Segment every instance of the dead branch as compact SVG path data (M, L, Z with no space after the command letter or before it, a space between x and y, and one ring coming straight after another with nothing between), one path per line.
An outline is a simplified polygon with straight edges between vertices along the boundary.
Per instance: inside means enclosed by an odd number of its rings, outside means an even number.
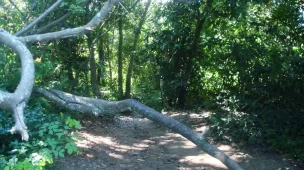
M21 42L14 36L2 29L0 29L0 42L6 45L14 51L20 58L21 62L22 72L21 79L17 88L14 93L4 92L0 91L0 108L6 110L12 111L15 119L15 123L14 127L9 131L12 133L17 132L21 134L23 140L28 140L29 136L28 135L26 126L24 122L23 111L26 104L31 94L34 82L34 63L32 55L25 45Z
M58 105L66 109L94 115L98 116L105 115L116 115L123 112L127 111L131 111L139 114L157 123L161 124L171 130L183 136L194 143L204 151L219 160L230 169L239 170L243 169L234 161L223 152L207 142L204 136L203 137L199 135L191 129L185 125L172 118L162 114L153 109L148 107L141 103L133 99L129 99L118 101L108 101L100 99L84 97L78 96L53 89L48 89L38 88L34 90L39 93L48 99L54 102Z

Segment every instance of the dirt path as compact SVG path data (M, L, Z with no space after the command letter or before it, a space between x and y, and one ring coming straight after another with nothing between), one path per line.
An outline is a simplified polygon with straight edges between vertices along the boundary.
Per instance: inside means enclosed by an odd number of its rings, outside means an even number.
M198 148L191 142L179 135L171 132L157 125L149 120L141 118L122 117L111 123L105 123L99 118L89 118L83 121L82 125L86 128L79 132L80 136L85 139L77 143L82 150L81 155L68 157L55 161L56 169L73 170L97 170L101 169L112 170L203 170L218 170L227 169L221 162L206 154ZM262 152L254 148L248 148L245 150L240 150L228 145L217 145L217 147L233 158L246 170L299 170L304 168L297 165L277 154L269 152ZM186 120L187 123L195 124L194 128L200 133L204 124L203 120L202 115L192 114L178 113L172 116L182 121Z

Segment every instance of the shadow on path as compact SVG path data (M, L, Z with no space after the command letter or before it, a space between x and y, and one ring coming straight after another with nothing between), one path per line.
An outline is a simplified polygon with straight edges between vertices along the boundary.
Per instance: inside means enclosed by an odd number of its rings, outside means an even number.
M84 119L82 123L85 128L78 133L85 139L82 141L78 141L77 144L81 149L80 155L66 157L55 162L56 169L73 170L97 170L101 169L112 170L173 170L177 169L184 170L220 170L227 169L221 162L205 153L194 145L194 144L178 134L173 133L164 128L159 126L147 119L140 118L122 117L111 123L106 123L99 118L92 117ZM245 150L239 150L227 145L217 145L217 147L223 151L229 156L240 164L245 170L281 170L285 169L294 170L299 170L304 168L299 167L288 160L275 153L262 153L256 152L254 148L250 148ZM204 123L200 126L196 125L196 130L199 132ZM179 114L182 118L176 119L183 119L183 115Z

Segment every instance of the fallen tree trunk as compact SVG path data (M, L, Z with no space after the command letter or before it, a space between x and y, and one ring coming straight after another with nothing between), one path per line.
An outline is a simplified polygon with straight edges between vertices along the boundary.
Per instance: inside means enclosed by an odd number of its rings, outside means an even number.
M163 125L169 129L183 136L194 143L204 151L219 160L230 169L237 170L242 170L242 168L234 161L223 152L207 142L204 138L200 136L190 128L174 119L160 113L153 109L152 109L137 101L132 99L128 99L119 101L109 101L93 98L83 97L74 95L57 90L51 89L36 88L34 91L39 93L48 99L56 103L57 105L66 109L80 112L85 113L93 114L97 116L106 115L111 115L128 111L131 112L135 112L153 121Z

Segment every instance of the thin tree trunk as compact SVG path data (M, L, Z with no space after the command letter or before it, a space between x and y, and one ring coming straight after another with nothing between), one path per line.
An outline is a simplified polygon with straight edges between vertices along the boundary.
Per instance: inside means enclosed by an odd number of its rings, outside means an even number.
M73 91L77 85L77 82L74 77L73 73L73 69L71 68L73 68L71 62L67 62L67 64L68 64L66 69L67 69L68 72L67 72L69 80L70 84L71 82L70 87L70 91Z
M123 68L122 59L122 53L123 37L123 29L122 31L123 23L122 18L124 17L120 16L118 23L119 29L119 38L118 55L118 87L119 99L122 99L123 97L123 81L122 66ZM120 7L120 13L122 13L122 7Z
M101 83L101 86L105 87L106 85L105 74L106 72L105 67L106 69L105 62L105 53L103 47L103 41L100 37L99 42L98 49L99 61L99 65L97 71L97 84L100 85Z
M151 4L151 0L148 0L143 14L138 25L135 29L134 34L135 32L134 38L132 50L130 61L126 78L126 85L125 98L129 98L131 97L130 92L131 94L131 81L133 69L134 62L134 58L136 53L137 48L137 44L140 36L141 30L146 18L146 15Z
M88 45L89 50L90 64L91 79L92 91L94 96L100 97L100 95L97 82L96 68L95 55L93 39L92 39L91 35L88 35L87 43Z
M113 89L113 79L112 70L112 66L110 56L110 49L108 45L107 48L107 58L109 70L110 82L109 80L111 89Z
M190 54L188 64L187 62L185 73L180 84L177 88L178 98L178 104L180 107L184 107L186 100L187 90L188 84L189 78L190 80L191 71L193 67L193 60L197 55L198 44L200 39L200 35L204 24L212 4L213 0L207 0L203 13L199 13L199 18L198 18L196 26L193 40L191 48L191 52Z

